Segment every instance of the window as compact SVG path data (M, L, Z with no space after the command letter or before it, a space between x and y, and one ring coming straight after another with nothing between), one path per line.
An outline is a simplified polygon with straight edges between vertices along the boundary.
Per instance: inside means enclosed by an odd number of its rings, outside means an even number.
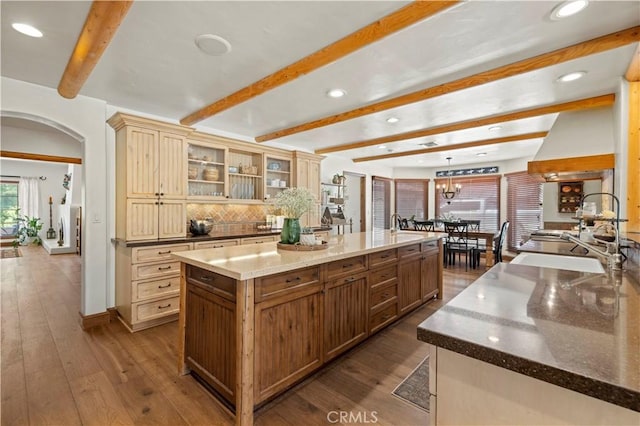
M390 211L390 197L391 179L373 176L372 181L373 190L372 191L372 229L389 229Z
M428 180L395 179L395 211L403 218L410 219L413 215L417 218L426 219L427 217L428 206L427 202L428 196Z
M18 226L18 181L8 180L2 180L0 183L0 212L1 216L0 231L2 238L13 238L17 232Z
M452 200L447 200L443 198L440 192L436 192L435 202L436 212L436 216L441 216L449 214L462 219L467 219L480 220L480 229L484 231L490 231L497 232L500 226L499 222L500 218L499 212L500 200L500 176L484 176L480 177L469 177L452 179L452 184L460 184L462 187L459 193ZM436 185L447 184L448 178L446 179L438 179L435 181Z
M527 240L532 231L540 229L542 214L542 182L541 178L530 175L524 171L507 175L507 218L510 222L510 226L507 237L507 245L510 250L515 250Z

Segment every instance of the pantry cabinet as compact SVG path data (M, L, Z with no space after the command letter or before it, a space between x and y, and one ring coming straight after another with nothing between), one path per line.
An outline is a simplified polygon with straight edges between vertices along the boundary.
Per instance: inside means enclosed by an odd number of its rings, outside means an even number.
M186 136L190 130L181 126L166 124L124 114L116 114L108 122L116 131L116 215L116 237L129 241L178 237L186 236L187 153Z

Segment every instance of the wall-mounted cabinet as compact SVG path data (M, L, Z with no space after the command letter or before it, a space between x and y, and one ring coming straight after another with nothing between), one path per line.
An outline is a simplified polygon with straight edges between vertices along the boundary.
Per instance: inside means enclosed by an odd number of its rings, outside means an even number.
M296 151L293 151L293 164L294 186L299 187L307 187L312 193L316 200L316 205L312 210L306 213L300 218L301 226L310 227L320 226L321 222L321 214L320 210L321 196L321 185L320 178L321 176L320 163L324 157L318 155Z
M272 155L265 155L265 162L264 166L265 176L265 183L264 198L267 200L275 198L278 194L291 186L293 177L292 174L292 162L291 157L278 156Z
M228 196L226 167L228 151L226 147L219 147L210 145L198 144L193 141L187 141L188 163L188 195L189 199L198 200L207 199L224 199Z
M569 182L558 182L558 212L563 213L575 213L580 205L583 194L583 181L573 181Z
M229 190L229 199L252 201L262 201L263 197L263 154L259 152L244 151L235 149L229 149L229 153L228 172L230 189Z

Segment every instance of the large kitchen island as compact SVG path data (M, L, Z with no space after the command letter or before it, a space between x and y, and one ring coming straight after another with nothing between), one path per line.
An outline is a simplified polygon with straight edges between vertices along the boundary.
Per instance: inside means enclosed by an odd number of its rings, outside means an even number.
M292 251L279 249L276 242L245 246L237 246L176 253L172 256L181 262L179 369L181 374L191 373L236 415L236 424L252 425L254 410L312 373L328 362L424 303L442 295L442 234L426 232L402 232L378 231L336 236L330 239L326 249L311 251Z

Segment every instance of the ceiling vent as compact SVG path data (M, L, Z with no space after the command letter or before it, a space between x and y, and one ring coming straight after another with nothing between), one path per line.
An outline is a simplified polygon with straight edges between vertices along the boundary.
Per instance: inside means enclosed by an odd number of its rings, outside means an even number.
M421 146L427 148L438 146L438 145L435 141L431 141L429 142L418 144Z

